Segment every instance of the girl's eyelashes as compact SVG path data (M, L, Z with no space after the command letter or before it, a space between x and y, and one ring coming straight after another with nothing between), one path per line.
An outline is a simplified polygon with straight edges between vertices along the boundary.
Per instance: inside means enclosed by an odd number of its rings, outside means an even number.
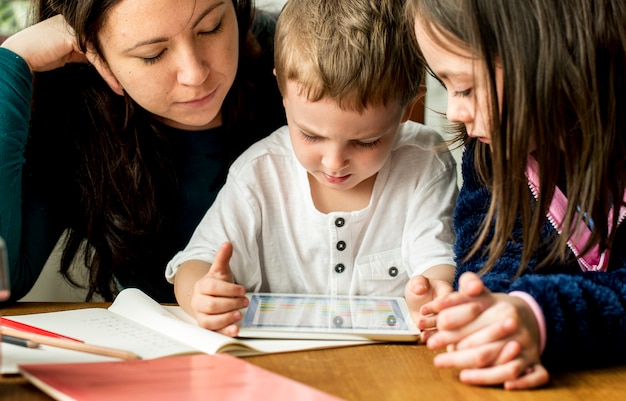
M458 97L466 97L470 95L471 93L471 89L465 89L467 90L459 91L455 91L453 92L453 96Z
M466 97L470 95L472 90L473 89L469 88L468 89L460 91L454 91L452 92L453 96L458 97ZM433 74L433 76L447 92L448 88L445 84L443 80L438 77L438 76Z

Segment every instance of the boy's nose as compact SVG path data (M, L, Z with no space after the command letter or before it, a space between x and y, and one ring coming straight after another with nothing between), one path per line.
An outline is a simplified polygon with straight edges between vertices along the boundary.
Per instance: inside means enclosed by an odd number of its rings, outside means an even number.
M325 167L330 171L327 172L336 172L340 171L348 164L348 160L345 154L339 150L333 150L335 151L330 151L326 153L323 157L322 162Z

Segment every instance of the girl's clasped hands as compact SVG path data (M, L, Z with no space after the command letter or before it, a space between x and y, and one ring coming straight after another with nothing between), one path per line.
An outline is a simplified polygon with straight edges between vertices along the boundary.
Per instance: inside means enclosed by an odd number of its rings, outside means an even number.
M423 332L422 339L429 348L437 350L447 348L447 352L436 355L434 362L437 367L461 369L460 380L468 384L487 385L504 383L505 389L518 389L534 387L547 383L549 376L540 359L540 337L539 326L531 308L525 301L517 297L500 293L496 294L489 291L475 273L463 273L459 280L459 290L436 299L424 305L420 310L423 317L417 324Z

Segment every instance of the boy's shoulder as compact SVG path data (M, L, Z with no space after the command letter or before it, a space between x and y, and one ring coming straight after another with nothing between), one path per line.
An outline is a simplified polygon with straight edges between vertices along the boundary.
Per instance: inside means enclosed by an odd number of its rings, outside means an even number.
M288 126L285 125L279 128L269 135L253 144L236 159L232 165L231 170L239 170L247 168L260 162L279 159L290 159L295 158L291 145Z
M430 148L434 145L438 145L444 142L442 135L435 129L426 125L410 120L409 120L400 125L398 134L396 140L396 146L400 146L405 145Z
M456 164L446 143L441 135L436 129L410 120L400 125L392 151L392 158L394 163L399 163L405 165L410 165L416 168L422 169L429 165L436 165L440 168L448 169L454 167Z

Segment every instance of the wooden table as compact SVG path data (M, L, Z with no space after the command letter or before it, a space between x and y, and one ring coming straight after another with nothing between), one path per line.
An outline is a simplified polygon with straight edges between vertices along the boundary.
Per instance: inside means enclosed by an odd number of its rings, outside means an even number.
M404 344L378 344L360 346L249 357L244 359L251 363L348 400L368 401L407 400L443 401L454 400L472 401L521 400L535 401L552 400L557 401L622 400L626 399L626 366L554 375L549 386L538 390L522 391L506 391L500 388L475 387L462 384L457 380L456 371L435 369L431 361L435 353L422 345ZM27 401L50 400L50 398L19 376L0 377L0 401ZM0 311L4 315L27 314L88 307L109 307L107 303L21 303Z

